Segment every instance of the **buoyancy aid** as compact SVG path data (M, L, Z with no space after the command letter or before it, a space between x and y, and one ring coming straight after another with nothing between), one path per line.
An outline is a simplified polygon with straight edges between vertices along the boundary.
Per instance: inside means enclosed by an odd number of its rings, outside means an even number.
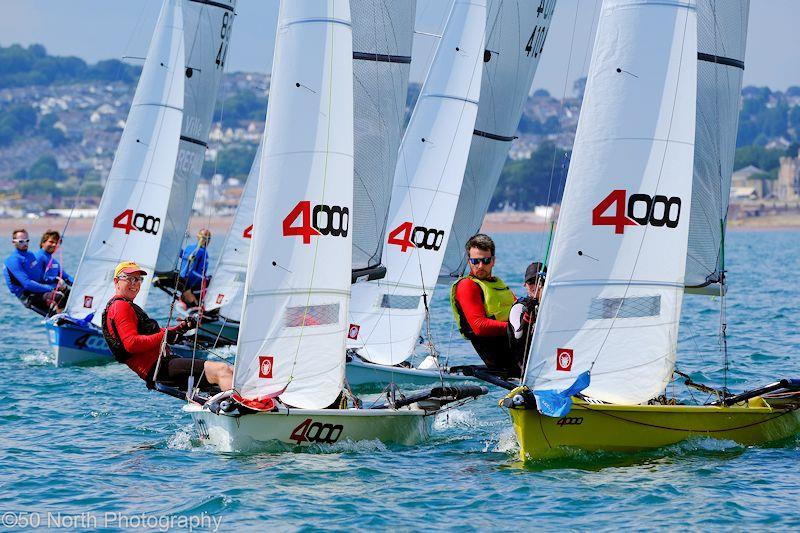
M127 351L124 346L116 327L112 322L111 327L113 331L109 330L107 316L108 311L111 305L116 301L120 300L128 302L132 306L137 318L137 332L142 335L151 335L160 332L161 328L156 320L150 318L141 307L131 301L121 297L113 297L108 302L102 314L102 327L103 335L116 361L124 364L132 354Z
M460 332L466 339L471 339L474 334L463 312L456 299L456 286L465 279L470 279L480 287L486 317L501 321L508 321L511 306L516 302L516 297L506 284L500 278L495 277L490 280L482 280L470 275L459 279L451 286L450 295L451 307Z

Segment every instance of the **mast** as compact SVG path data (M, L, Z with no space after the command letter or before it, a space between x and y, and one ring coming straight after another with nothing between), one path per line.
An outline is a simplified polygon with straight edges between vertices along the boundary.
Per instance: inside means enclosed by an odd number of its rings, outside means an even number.
M246 282L246 293L234 373L234 388L245 398L279 395L285 403L300 408L325 408L337 398L343 387L345 360L344 346L351 280L352 236L350 218L353 206L353 103L352 38L348 0L282 0L280 7L266 128L258 176L258 188Z
M352 289L351 322L349 347L356 348L365 359L379 364L394 365L407 359L413 351L426 313L425 295L430 300L442 263L463 177L478 108L484 47L486 0L456 0L453 6L400 149L386 231L388 239L383 251L382 263L387 266L387 276L381 280L355 284Z
M73 317L83 317L95 312L93 322L100 325L100 312L115 290L112 282L115 265L124 260L134 260L151 275L155 267L177 157L183 107L185 58L181 0L165 0L162 7L123 132L92 229L76 274L66 312ZM151 283L144 283L136 299L140 307L145 305Z
M183 0L184 45L187 59L184 74L184 114L181 128L179 148L167 212L162 224L163 235L156 266L156 272L169 272L173 270L187 230L192 210L192 206L203 165L218 92L223 73L235 15L234 10L237 0L216 0L212 2L197 0Z
M398 150L401 141L411 57L414 22L415 0L350 0L353 26L353 48L355 155L353 231L353 279L379 279L385 275L386 269L381 263L381 256Z
M486 48L479 109L471 145L469 157L442 269L440 274L442 283L450 283L464 273L466 266L464 246L469 237L478 232L497 184L520 121L524 104L527 99L538 64L542 54L557 0L488 0Z
M735 152L748 22L749 0L697 0L698 35L696 137L691 219L686 267L686 292L718 295L724 290L722 255L723 233L726 225Z
M605 0L601 11L585 94L542 301L524 381L533 390L565 390L582 372L590 371L591 383L585 395L612 403L639 404L663 393L674 368L683 291L692 195L697 64L695 3L675 0Z

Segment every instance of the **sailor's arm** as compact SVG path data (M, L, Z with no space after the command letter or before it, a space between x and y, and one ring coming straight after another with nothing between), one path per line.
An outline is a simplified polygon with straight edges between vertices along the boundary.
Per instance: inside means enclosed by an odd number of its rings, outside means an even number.
M56 288L56 282L41 282L37 281L30 277L27 271L20 260L15 261L8 261L5 266L18 282L23 286L24 290L33 293L46 293Z
M502 336L506 335L507 321L500 321L486 317L481 291L480 287L476 283L469 279L465 279L456 286L456 298L467 322L475 335L483 337L487 337Z

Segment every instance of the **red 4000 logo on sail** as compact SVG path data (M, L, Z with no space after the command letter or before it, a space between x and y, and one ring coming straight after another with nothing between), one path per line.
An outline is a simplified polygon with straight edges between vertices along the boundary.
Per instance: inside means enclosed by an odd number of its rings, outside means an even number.
M626 226L638 226L649 225L657 227L677 228L681 210L681 199L677 197L667 197L663 195L650 196L646 194L636 193L627 198L627 191L621 189L613 191L596 205L592 212L592 224L597 226L604 225L614 226L616 234L623 234ZM614 214L607 214L612 207L614 207Z
M299 201L283 221L282 227L284 236L301 236L303 244L311 244L311 236L322 236L346 237L349 229L349 207L331 206L323 204L311 207L310 201Z

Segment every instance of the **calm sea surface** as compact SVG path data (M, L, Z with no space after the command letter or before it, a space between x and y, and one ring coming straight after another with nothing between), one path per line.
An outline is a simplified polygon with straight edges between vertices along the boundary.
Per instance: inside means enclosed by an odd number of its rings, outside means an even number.
M730 442L699 440L639 455L587 454L556 462L523 465L517 461L517 446L505 411L495 405L503 394L500 390L437 419L431 441L415 448L391 448L378 443L361 443L313 453L220 454L199 444L179 401L148 390L130 370L118 364L79 368L55 368L42 323L3 289L0 293L0 375L5 385L0 394L0 506L3 525L21 525L20 511L42 526L85 525L117 529L122 525L138 525L137 518L152 526L187 525L188 516L208 527L213 516L223 530L357 528L526 530L651 528L798 528L796 517L800 498L800 439L769 448L746 448ZM727 257L731 290L727 299L731 389L739 390L781 377L800 377L800 281L800 232L740 232L729 233ZM680 336L678 368L711 385L721 385L723 372L718 337L718 300L698 296L686 298ZM498 234L498 274L517 290L528 261L541 258L542 234ZM453 333L446 290L438 289L433 302L433 333L441 352L453 363L477 362L470 348ZM74 272L86 237L68 235L63 259L68 271ZM154 315L166 316L167 299L154 289L148 308ZM218 235L212 252L223 243Z

